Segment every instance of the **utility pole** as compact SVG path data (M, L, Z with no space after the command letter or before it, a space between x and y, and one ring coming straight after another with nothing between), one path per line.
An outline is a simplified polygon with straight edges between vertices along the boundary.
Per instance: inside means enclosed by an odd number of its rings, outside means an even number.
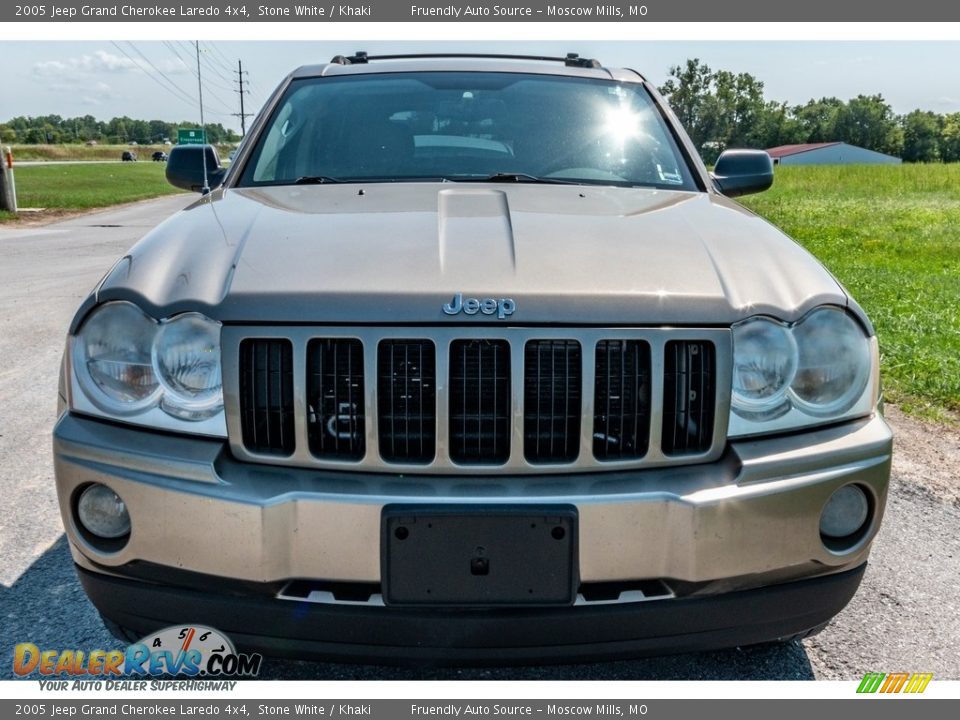
M239 90L234 90L239 94L240 102L240 113L233 113L232 115L240 118L241 126L241 137L245 136L245 119L253 114L244 113L244 93L249 94L249 90L244 90L244 76L246 73L242 69L242 61L238 60L238 70L234 71L238 76Z

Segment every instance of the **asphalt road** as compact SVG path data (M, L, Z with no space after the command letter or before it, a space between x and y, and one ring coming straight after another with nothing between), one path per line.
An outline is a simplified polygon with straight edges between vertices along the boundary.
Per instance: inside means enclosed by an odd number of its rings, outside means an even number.
M150 227L192 199L181 195L82 216L44 227L24 228L0 225L0 472L3 488L0 521L0 677L10 677L13 646L26 640L47 648L108 648L120 646L103 628L76 581L66 545L54 489L49 435L55 419L58 367L67 324L82 298L122 253ZM801 643L612 663L528 668L420 670L266 660L263 675L278 679L757 679L859 679L865 672L933 672L936 679L960 679L960 452L960 433L922 425L891 412L898 440L892 489L885 522L874 549L864 584L850 605L822 634Z

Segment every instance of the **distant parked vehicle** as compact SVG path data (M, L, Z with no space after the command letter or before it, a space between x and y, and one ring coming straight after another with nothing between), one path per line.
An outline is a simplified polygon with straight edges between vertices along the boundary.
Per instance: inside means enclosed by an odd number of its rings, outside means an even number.
M127 162L133 162L137 160L137 154L132 151L124 151L122 154L122 161Z
M162 151L155 151L152 155L152 160L155 162L164 162L168 160L168 154Z

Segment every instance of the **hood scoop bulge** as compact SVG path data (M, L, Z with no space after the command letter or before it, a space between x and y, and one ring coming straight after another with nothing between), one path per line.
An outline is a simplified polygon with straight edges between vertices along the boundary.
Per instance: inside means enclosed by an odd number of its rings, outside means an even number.
M502 190L482 189L445 189L438 192L438 250L441 269L446 273L469 277L489 267L497 268L498 272L508 268L516 272L516 249L507 195Z

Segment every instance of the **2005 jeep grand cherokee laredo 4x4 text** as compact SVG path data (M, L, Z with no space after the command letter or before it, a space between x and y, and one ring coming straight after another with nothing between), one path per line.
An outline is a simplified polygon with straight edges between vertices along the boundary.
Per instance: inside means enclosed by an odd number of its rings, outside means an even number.
M773 178L770 158L760 151L729 151L709 174L678 122L651 84L635 72L576 57L437 56L369 57L362 53L292 72L269 100L227 171L211 146L175 147L166 172L176 186L205 191L200 200L153 230L120 259L82 305L69 330L54 448L59 499L74 561L86 592L113 631L130 638L179 621L213 625L250 650L345 660L469 663L569 661L738 645L795 637L824 626L855 594L883 513L890 471L891 433L879 412L878 345L869 319L827 270L784 234L727 198L768 188Z

